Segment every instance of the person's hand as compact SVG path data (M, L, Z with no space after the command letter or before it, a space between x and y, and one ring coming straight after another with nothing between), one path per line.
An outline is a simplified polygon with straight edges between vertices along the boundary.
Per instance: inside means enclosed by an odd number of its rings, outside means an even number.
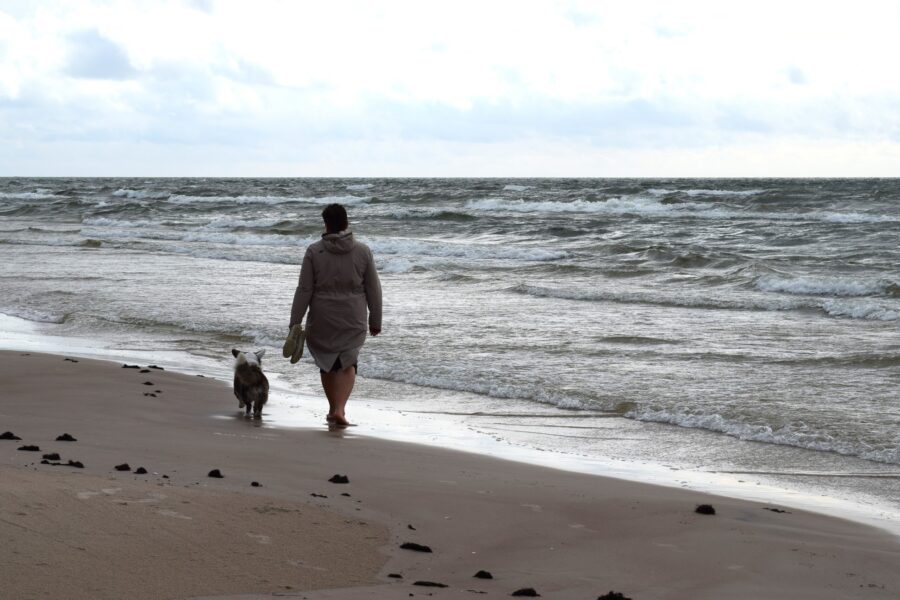
M370 333L373 337L379 335L381 331L381 327L376 327L370 326L369 329Z

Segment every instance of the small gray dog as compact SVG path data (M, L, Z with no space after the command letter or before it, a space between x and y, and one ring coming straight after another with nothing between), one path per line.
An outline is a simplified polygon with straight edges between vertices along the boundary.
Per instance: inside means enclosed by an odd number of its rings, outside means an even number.
M262 409L268 398L269 384L261 369L261 360L265 353L265 349L250 353L246 353L233 348L232 353L235 358L234 393L239 402L239 408L245 408L248 418L253 408L253 415L255 419L261 419Z

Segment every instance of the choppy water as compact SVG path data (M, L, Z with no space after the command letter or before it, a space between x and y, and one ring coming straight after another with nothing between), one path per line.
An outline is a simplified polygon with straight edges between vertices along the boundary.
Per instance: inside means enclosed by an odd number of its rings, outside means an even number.
M584 455L603 454L697 468L881 474L876 495L900 503L896 476L900 459L900 180L696 180L302 179L0 179L0 313L56 324L68 335L99 335L140 345L210 357L225 356L232 345L280 347L303 251L321 232L321 206L332 201L347 204L356 235L373 249L386 290L385 334L367 345L362 356L359 393L386 407L426 413L461 413L466 426L510 443ZM303 391L316 392L317 381L310 364L302 371L272 360L267 363Z

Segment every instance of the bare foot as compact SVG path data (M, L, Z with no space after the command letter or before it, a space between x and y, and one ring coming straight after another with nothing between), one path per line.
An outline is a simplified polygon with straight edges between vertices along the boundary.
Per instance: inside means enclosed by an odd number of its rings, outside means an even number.
M330 413L326 415L326 422L330 424L335 422L335 415L334 415Z
M332 415L332 420L329 422L333 425L339 427L347 427L352 424L343 416L337 415Z

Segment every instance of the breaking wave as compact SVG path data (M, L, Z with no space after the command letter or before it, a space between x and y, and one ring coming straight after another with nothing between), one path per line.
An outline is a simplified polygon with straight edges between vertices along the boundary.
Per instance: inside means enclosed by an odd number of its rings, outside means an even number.
M833 452L879 462L896 464L900 462L900 447L886 444L877 446L873 446L864 442L839 438L814 429L788 425L776 427L766 424L753 424L727 418L719 414L698 414L683 410L673 410L642 408L637 408L626 413L624 417L636 420L670 424L688 428L704 429L728 435L743 440L798 447L818 451Z

